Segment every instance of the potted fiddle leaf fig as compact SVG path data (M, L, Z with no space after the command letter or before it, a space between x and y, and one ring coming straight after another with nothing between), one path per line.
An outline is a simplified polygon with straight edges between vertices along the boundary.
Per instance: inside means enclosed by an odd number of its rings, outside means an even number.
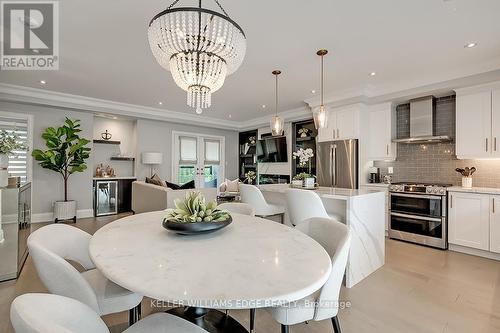
M73 173L82 172L87 169L85 160L89 158L91 149L86 145L91 142L85 138L81 138L77 133L81 132L79 120L72 120L66 118L63 125L57 128L48 127L42 135L48 149L44 151L39 149L33 150L32 155L39 163L42 167L58 173L62 176L64 187L64 200L54 202L54 218L56 223L61 220L67 220L72 219L76 222L77 203L73 200L68 200L68 182L69 178Z

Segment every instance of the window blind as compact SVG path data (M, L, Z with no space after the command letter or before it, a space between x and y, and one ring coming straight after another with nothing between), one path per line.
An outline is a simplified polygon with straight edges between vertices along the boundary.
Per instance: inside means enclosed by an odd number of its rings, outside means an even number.
M12 155L9 158L8 170L9 176L16 176L21 177L21 183L26 183L28 174L27 165L27 151L14 151ZM28 147L28 125L27 120L15 119L11 119L4 117L0 117L0 130L5 130L10 133L16 133L19 137L19 142L23 144Z

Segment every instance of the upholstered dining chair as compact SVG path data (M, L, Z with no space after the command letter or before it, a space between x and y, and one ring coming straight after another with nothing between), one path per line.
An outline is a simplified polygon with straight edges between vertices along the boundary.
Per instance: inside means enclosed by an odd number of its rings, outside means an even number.
M11 306L10 316L12 324L16 333L109 333L109 329L97 313L89 306L74 299L57 295L47 294L25 294L17 297L12 303ZM170 332L203 333L207 331L179 317L165 313L155 313L141 320L124 331L124 333L159 333Z
M226 202L228 203L223 203L219 205L218 204L218 208L227 210L228 211L232 213L242 214L244 215L255 216L255 211L253 207L245 203L233 202Z
M253 185L244 184L240 184L240 190L241 202L245 203L251 206L255 211L255 216L261 217L263 218L275 216L280 216L280 221L283 225L284 221L284 215L285 211L284 207L268 203L259 188Z
M328 218L314 217L301 222L296 228L309 236L322 245L331 258L332 264L332 269L329 278L320 290L305 298L295 302L276 307L268 308L267 310L277 322L281 323L281 333L289 333L289 326L311 320L318 321L326 319L331 319L335 333L341 333L339 320L337 316L340 290L346 267L351 240L350 232L347 226L341 223Z
M332 214L328 214L319 195L313 191L301 189L287 189L285 196L286 196L287 210L291 224L295 226L299 225L303 221L310 218L315 217L331 218L340 222L342 222L340 215Z
M43 227L33 232L28 239L29 252L33 259L36 270L41 280L50 293L75 299L89 306L100 315L104 315L129 310L129 324L135 323L140 318L140 305L143 297L124 288L108 280L100 271L96 269L89 255L89 243L91 235L75 227L62 224L51 224ZM68 260L75 262L82 266L85 271L80 273Z

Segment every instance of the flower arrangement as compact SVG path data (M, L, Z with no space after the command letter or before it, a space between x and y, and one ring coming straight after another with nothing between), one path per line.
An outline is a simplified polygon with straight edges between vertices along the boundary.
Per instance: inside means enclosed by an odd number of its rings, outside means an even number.
M304 167L308 164L308 170L310 174L311 172L311 160L314 155L313 149L309 148L305 149L301 148L295 152L293 152L293 158L295 159L299 158L299 166Z
M313 177L312 175L308 173L303 172L298 174L293 177L293 180L298 180L303 181L308 178L312 178Z
M245 173L245 182L248 182L246 183L251 184L256 177L256 172L254 171L247 171L249 172Z
M192 191L187 193L186 194L185 199L176 199L174 202L176 209L166 209L167 214L164 219L165 220L187 223L206 222L225 222L230 216L229 212L226 210L217 209L217 205L216 200L206 203L205 198L200 192Z
M27 148L23 143L19 142L20 138L18 134L13 131L1 130L0 131L0 154L3 154L10 155L16 150L26 150Z
M308 128L303 127L298 130L298 134L300 134L300 137L304 138L307 137L309 130Z

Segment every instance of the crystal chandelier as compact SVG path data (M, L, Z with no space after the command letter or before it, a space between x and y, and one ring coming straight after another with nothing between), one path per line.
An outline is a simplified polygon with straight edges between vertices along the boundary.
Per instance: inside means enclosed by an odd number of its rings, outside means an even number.
M279 70L275 70L271 73L276 76L275 77L275 116L273 116L270 122L271 132L272 132L272 136L279 136L283 135L284 127L284 122L283 118L279 117L278 114L278 77L281 73L281 71Z
M320 93L321 99L321 103L318 109L313 112L313 117L316 129L325 128L327 119L326 110L324 104L324 57L329 51L322 49L317 51L317 55L321 57L321 79L320 83L321 89Z
M214 0L222 13L203 8L201 0L198 7L179 7L173 8L180 0L176 0L165 10L158 14L151 20L148 31L148 37L151 49L156 59L161 66L172 72L173 79L178 86L187 92L187 105L196 109L196 113L201 114L203 109L211 106L211 94L221 88L226 77L236 71L242 63L246 50L246 37L241 27L229 17L218 1Z

